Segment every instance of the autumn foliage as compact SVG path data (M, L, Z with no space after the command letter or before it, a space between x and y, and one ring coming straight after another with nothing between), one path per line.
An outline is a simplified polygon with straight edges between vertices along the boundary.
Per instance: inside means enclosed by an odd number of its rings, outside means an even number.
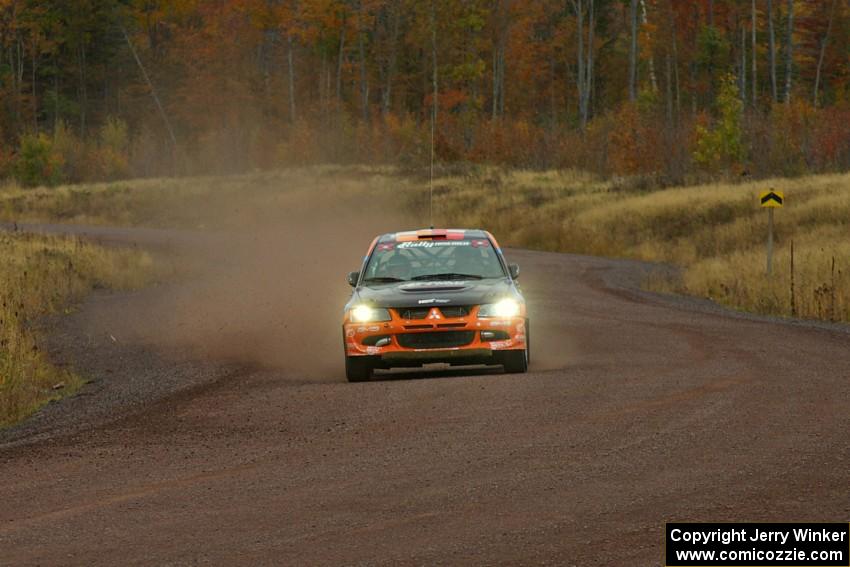
M0 174L28 185L141 176L225 173L323 162L393 163L417 169L430 163L432 137L437 162L470 161L536 168L566 167L619 176L649 176L664 182L686 182L690 176L792 174L850 168L850 6L838 0L702 0L694 2L638 0L635 13L621 0L187 0L70 0L63 2L0 0Z

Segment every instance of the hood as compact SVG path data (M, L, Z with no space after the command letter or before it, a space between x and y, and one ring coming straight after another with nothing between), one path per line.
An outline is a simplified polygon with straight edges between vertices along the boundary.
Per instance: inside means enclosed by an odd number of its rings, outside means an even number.
M493 280L463 280L408 282L357 287L350 303L362 303L376 307L399 308L434 305L475 305L494 302L508 295L515 296L516 292L510 279L495 279Z

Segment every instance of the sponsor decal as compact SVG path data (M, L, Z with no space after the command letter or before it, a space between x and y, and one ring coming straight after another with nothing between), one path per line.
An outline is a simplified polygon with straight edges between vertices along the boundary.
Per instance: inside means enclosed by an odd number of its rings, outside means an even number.
M418 241L406 241L398 244L398 249L421 248L450 247L468 247L472 245L472 241L464 240L422 240Z
M373 326L368 328L368 331L371 332L379 331L380 329L380 327L378 326Z
M496 341L490 342L491 349L498 349L507 348L513 345L513 341L509 340L505 340L507 341Z
M429 298L431 299L423 299L418 301L418 304L422 305L439 304L447 304L452 300L446 299Z
M375 346L368 346L366 350L367 354L372 355L376 354L380 352L380 348Z
M390 251L394 249L395 245L394 243L381 243L376 246L377 251Z
M470 245L474 248L485 248L490 246L490 245L489 241L485 240L472 240Z

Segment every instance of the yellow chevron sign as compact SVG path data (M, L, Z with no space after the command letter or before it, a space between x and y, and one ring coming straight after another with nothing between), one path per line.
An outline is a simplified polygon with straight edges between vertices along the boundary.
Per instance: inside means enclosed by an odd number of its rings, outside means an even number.
M779 191L769 190L771 191L763 192L760 196L760 202L762 207L773 208L781 208L784 203L784 193Z

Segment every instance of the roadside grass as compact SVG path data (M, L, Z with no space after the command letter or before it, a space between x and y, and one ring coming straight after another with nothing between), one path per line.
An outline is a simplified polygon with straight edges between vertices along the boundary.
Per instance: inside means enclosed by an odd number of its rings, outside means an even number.
M238 228L251 224L277 221L280 217L280 211L303 206L305 196L315 202L347 195L357 197L390 189L397 179L390 168L364 167L315 166L308 168L295 168L280 172L263 172L241 175L214 177L140 179L108 183L69 185L52 188L23 189L13 183L0 187L0 220L9 222L62 223L97 225L200 229L211 227L222 228Z
M13 424L30 415L46 403L74 393L84 383L84 379L68 370L53 365L39 347L38 334L32 325L40 317L66 308L94 288L134 289L147 284L152 273L153 261L147 253L135 250L99 247L76 239L30 235L22 233L0 231L0 362L0 428Z
M635 191L573 172L531 172L494 170L471 177L441 178L435 208L442 213L438 224L483 224L493 230L506 245L671 263L683 268L681 280L648 280L647 288L706 297L730 307L763 314L850 322L850 175L826 175L733 184L715 184L650 191ZM775 212L775 252L773 277L766 277L767 212L759 206L758 194L769 188L784 191L787 206ZM794 245L794 273L792 294L791 241Z
M842 174L738 183L721 183L654 190L628 179L603 180L581 171L524 171L481 166L451 167L440 171L434 183L434 225L477 226L491 230L504 245L670 263L682 267L682 278L647 281L650 289L708 297L730 307L765 314L850 322L850 175ZM401 211L429 225L428 177L391 168L323 166L227 177L159 179L29 190L12 187L0 190L0 218L7 220L203 228L207 226L237 227L256 222L280 222L287 210L301 210L306 198L317 208L334 206L335 214L344 214L342 203L365 203L378 211ZM766 211L759 206L758 193L769 188L785 191L786 206L776 212L774 275L769 279L765 274ZM791 241L795 247L793 309L790 263Z

